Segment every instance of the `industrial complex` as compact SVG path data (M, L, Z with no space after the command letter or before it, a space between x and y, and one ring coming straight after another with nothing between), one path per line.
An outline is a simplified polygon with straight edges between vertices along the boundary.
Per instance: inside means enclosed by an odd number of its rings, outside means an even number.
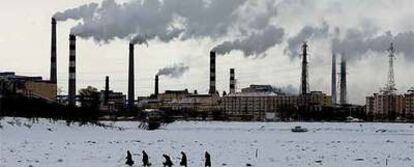
M230 120L301 120L304 113L308 113L321 115L332 112L366 120L378 121L409 120L414 118L414 89L410 89L404 94L397 94L394 80L393 63L395 51L392 43L389 49L389 70L388 81L384 89L366 98L366 105L362 106L349 104L347 98L347 74L346 57L344 53L332 53L331 90L330 95L324 92L310 89L308 65L308 43L304 41L301 47L301 68L300 90L297 94L287 94L269 85L251 85L245 88L236 89L237 75L237 69L229 68L228 91L220 94L216 87L216 53L213 49L209 54L211 67L207 68L210 72L208 89L208 94L200 94L195 90L168 90L159 93L159 76L155 75L154 93L145 97L135 97L134 60L134 44L129 42L129 49L128 86L127 95L110 89L110 79L107 75L105 82L105 90L99 90L99 111L113 113L142 111L146 109L156 109L168 111L173 111L197 113L202 113L209 117L218 113ZM51 39L50 79L45 81L42 77L22 76L17 75L13 72L0 72L0 93L10 92L31 98L42 99L52 103L56 103L72 107L80 107L78 90L76 86L76 35L69 35L69 60L68 95L57 95L57 71L56 20L52 18ZM339 68L339 73L337 73L337 55L340 55Z

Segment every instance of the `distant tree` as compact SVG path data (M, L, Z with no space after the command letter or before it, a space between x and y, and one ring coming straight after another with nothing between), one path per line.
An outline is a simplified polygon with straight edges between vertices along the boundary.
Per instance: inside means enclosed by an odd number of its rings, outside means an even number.
M79 93L81 107L91 109L96 110L99 108L100 100L100 94L97 89L97 88L91 86L87 86L89 87L81 89L80 88Z

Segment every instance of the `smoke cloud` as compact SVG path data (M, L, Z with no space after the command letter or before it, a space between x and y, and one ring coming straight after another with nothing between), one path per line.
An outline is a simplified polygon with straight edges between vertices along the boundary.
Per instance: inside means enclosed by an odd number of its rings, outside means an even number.
M92 3L75 8L56 13L54 16L58 21L65 21L71 19L80 21L77 25L71 28L71 33L83 38L91 38L97 42L107 43L115 39L125 39L134 44L144 44L148 45L148 41L153 40L158 40L162 42L169 42L175 39L182 40L208 38L215 41L221 38L225 38L231 35L240 37L240 40L227 41L215 47L223 54L229 53L232 50L241 50L246 56L261 54L271 47L282 42L284 33L283 29L270 25L271 19L277 15L276 9L277 5L275 1L271 0L258 1L238 0L194 0L183 3L182 0L138 0L120 4L112 0L103 0L101 4Z
M243 52L244 56L257 55L261 54L267 50L271 47L282 42L284 34L284 30L281 28L277 28L274 26L268 26L264 31L257 33L252 34L246 38L242 39L238 39L233 41L226 41L214 47L212 50L216 51L217 54L219 54L223 55L228 54L233 50L239 50Z
M389 47L390 47L390 43L393 43L397 53L402 53L409 60L414 60L414 34L412 31L402 32L394 35L389 31L379 35L373 35L372 33L368 33L358 30L352 29L347 31L346 36L342 39L334 39L332 42L332 50L341 53L345 53L350 60L356 60L360 59L363 55L369 51L380 52L386 52Z
M189 67L185 65L182 63L178 64L175 64L171 66L168 66L163 68L158 71L157 75L162 76L166 76L172 78L180 78L183 74L189 70Z
M283 93L287 95L297 95L299 91L298 88L290 84L289 85L283 86L272 86L274 90L276 90L278 92Z
M325 38L329 37L329 25L325 22L324 21L321 27L319 27L307 26L303 27L299 33L292 37L287 40L287 42L288 46L284 49L285 54L289 55L290 56L295 57L300 55L300 49L303 42L304 41L315 39Z
M181 35L181 39L185 39L203 37L218 37L226 33L237 17L234 13L238 8L244 4L247 0L213 0L209 1L199 0L188 1L184 3L180 0L170 0L166 1L156 0L144 0L132 1L127 3L119 4L112 0L104 0L100 5L93 3L64 11L55 14L56 19L63 21L70 19L83 21L71 29L72 33L84 38L92 38L96 41L101 42L108 42L116 38L123 39L129 39L138 44L157 38L162 41L167 42Z

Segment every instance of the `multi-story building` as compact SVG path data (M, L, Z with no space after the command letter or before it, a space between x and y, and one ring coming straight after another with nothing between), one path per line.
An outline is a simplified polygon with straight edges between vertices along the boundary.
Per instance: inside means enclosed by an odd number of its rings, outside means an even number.
M407 93L404 94L405 100L405 107L404 116L409 119L414 119L414 88L412 88L408 90Z
M373 96L370 96L366 98L366 109L367 115L375 120L393 120L396 118L404 115L404 111L406 107L405 102L406 104L406 101L404 95L394 94L393 94L374 93Z

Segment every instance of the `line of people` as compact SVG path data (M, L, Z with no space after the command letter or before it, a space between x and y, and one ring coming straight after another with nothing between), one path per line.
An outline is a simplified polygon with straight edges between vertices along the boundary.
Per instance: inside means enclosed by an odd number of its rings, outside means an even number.
M151 166L151 163L149 161L149 157L147 153L146 153L144 149L142 152L142 159L143 167L147 167ZM165 166L163 167L171 167L174 165L172 161L170 156L166 154L161 155L163 156L165 160L162 164ZM187 157L185 153L183 152L181 152L181 160L179 164L180 166L187 167ZM132 156L129 150L127 152L126 163L124 164L131 166L134 164L134 160L133 162ZM205 167L211 167L211 162L210 155L206 150L205 155Z

